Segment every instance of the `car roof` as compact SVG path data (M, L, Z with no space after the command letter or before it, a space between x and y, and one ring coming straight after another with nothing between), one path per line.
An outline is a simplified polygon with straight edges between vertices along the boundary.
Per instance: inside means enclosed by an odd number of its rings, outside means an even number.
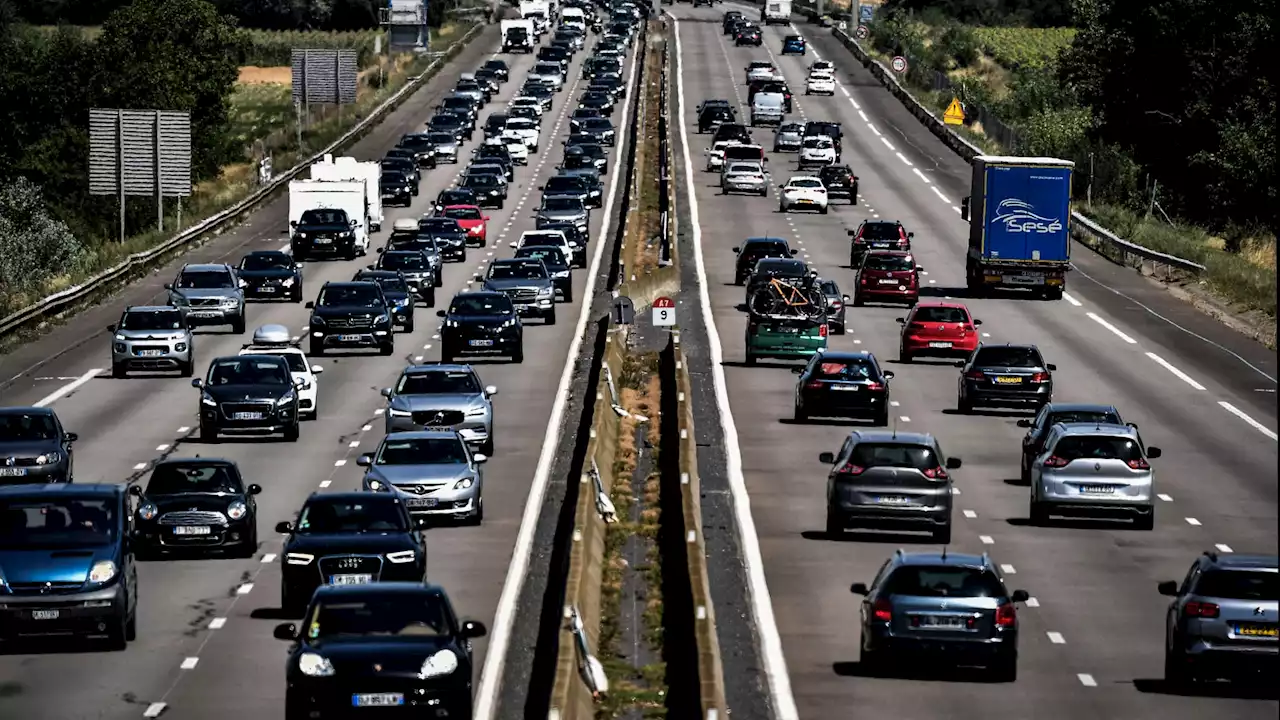
M776 237L751 237L743 240L742 245L751 244L761 244L768 243L773 244L780 243L787 244L788 241L782 238Z
M124 309L125 313L134 312L159 312L163 311L170 312L180 312L179 308L173 306L145 305L140 305L136 306L129 306Z
M8 498L27 497L38 498L42 496L63 497L69 499L79 497L115 497L123 494L126 486L122 484L84 483L28 483L26 484L0 485L0 498Z
M942 301L922 301L917 304L915 309L918 310L921 308L951 308L969 310L965 304L961 303Z
M192 456L194 457L172 457L163 459L153 465L153 470L162 466L177 465L189 465L196 464L212 466L239 467L235 461L225 458Z
M1094 436L1101 435L1115 437L1127 437L1136 439L1138 434L1136 429L1130 426L1106 423L1076 422L1074 423L1058 423L1054 426L1063 437Z
M366 269L358 271L357 276L363 279L371 279L398 278L402 276L402 272L398 270L382 269Z
M909 257L913 254L911 251L888 249L874 249L867 252L865 256L884 256Z
M245 257L254 256L274 256L289 255L282 250L254 250L246 253Z
M1280 563L1280 557L1272 555L1229 553L1206 552L1204 556L1214 568L1229 570L1260 570L1278 572L1277 567Z
M194 263L185 265L182 269L182 272L190 271L209 272L225 272L231 269L228 265L221 263Z
M849 438L861 443L918 445L931 445L935 444L935 438L930 433L883 430L869 429L871 430L855 430L850 432Z
M869 351L857 351L827 350L818 352L824 361L829 359L837 361L858 360L874 360L874 354ZM829 282L824 279L823 282Z
M953 565L963 567L992 567L992 561L986 553L980 555L964 553L928 551L908 552L898 549L896 556L900 565L916 566L931 565Z
M330 287L345 288L374 285L376 288L376 284L369 281L329 281L324 284L325 288ZM389 252L407 252L405 251L386 251Z
M360 585L322 585L317 588L314 598L328 598L332 597L343 598L356 598L372 596L395 595L429 595L443 597L447 597L446 592L440 586L428 583L402 582L379 582Z
M979 350L987 348L1013 348L1034 350L1038 353L1039 351L1038 346L1034 344L1021 344L1005 343L1001 344L995 343L980 343L977 349Z
M1113 412L1118 415L1119 411L1114 405L1106 404L1053 402L1048 405L1048 411L1051 413L1066 412L1096 412L1100 413L1109 412Z
M431 363L429 364L418 364L405 367L401 374L406 375L422 375L440 372L470 372L474 374L475 370L473 366L467 364L455 363Z
M497 291L493 291L477 290L457 293L452 300L465 299L488 299L509 298L505 293Z
M465 209L480 210L479 206L472 204L451 204L453 205L448 205L443 208L444 211L452 210L457 209ZM450 218L455 220L458 218Z

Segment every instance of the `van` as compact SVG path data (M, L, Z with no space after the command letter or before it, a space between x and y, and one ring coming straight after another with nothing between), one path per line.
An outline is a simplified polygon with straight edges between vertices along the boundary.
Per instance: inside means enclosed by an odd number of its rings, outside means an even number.
M771 92L759 92L752 101L750 120L752 126L767 125L779 126L782 122L784 117L784 108L785 98L781 93Z
M736 145L729 145L723 148L723 159L726 163L739 161L763 163L769 162L761 145L738 144Z

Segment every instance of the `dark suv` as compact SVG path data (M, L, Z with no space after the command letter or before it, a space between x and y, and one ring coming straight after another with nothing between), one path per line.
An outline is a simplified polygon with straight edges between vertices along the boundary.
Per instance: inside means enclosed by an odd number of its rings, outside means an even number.
M280 355L248 354L216 358L212 361L205 379L192 379L192 386L200 390L199 417L199 434L202 442L215 442L222 433L282 433L287 442L296 442L299 437L299 413L297 387L304 381L293 377L286 358Z
M1033 345L994 345L980 344L969 359L955 363L961 370L958 386L957 407L963 413L968 413L978 406L1019 406L1032 404L1037 410L1052 400L1053 390L1052 372L1056 370L1056 365L1045 363L1039 349Z
M1007 591L1000 569L987 554L977 555L942 552L907 553L900 549L882 565L871 585L853 583L851 593L865 597L861 604L861 667L886 671L913 656L929 656L947 666L978 664L988 669L1000 682L1016 681L1019 626L1015 604L1030 599L1026 590Z
M321 356L330 348L377 348L384 356L394 353L393 311L379 285L374 282L326 282L316 301L306 303L305 307L312 311L309 326L310 341L308 356Z
M946 544L951 540L952 490L953 483L948 471L961 467L961 459L945 457L937 440L931 434L872 430L851 432L837 453L825 452L820 454L819 461L832 466L827 479L826 532L833 537L850 527L932 532L934 542Z
M773 237L757 237L745 239L741 245L732 249L737 256L734 280L735 284L742 285L750 278L759 260L766 258L791 258L797 254L797 250L791 249L785 239Z
M858 205L858 178L848 165L835 164L823 167L818 174L827 190L829 200L840 199L848 199L851 205Z
M1161 582L1158 587L1160 593L1174 598L1167 609L1165 643L1165 681L1180 690L1198 679L1236 678L1251 674L1263 681L1274 677L1280 663L1280 647L1277 643L1280 597L1280 575L1277 555L1220 554L1207 551L1193 563L1180 587L1176 581Z
M861 223L857 229L847 230L851 242L850 251L850 267L859 268L864 255L871 250L890 250L906 252L911 249L910 241L915 235L906 231L902 224L898 221L868 220Z
M491 291L460 293L454 297L448 309L436 313L445 320L441 329L441 362L452 363L455 357L466 355L508 356L516 363L523 363L523 327L513 302L505 293Z

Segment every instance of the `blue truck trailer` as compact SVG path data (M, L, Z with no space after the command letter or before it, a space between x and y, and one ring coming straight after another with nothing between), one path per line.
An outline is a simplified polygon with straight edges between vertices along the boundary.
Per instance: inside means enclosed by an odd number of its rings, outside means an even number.
M962 218L971 224L966 263L966 283L971 293L980 297L993 288L1029 289L1049 299L1061 299L1070 263L1070 200L1074 162L1060 159L1028 157L978 156L972 160L971 195L962 200Z

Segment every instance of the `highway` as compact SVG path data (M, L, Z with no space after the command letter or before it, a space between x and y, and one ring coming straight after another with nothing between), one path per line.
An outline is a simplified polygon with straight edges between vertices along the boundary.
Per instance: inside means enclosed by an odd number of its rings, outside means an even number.
M1157 581L1183 578L1192 560L1204 550L1277 552L1275 353L1227 331L1126 269L1115 268L1076 244L1067 297L1057 303L1015 298L965 299L963 255L968 230L956 207L968 191L969 169L824 31L797 24L811 42L808 57L778 56L787 27L765 28L762 48L737 48L721 33L720 18L730 8L758 18L760 7L725 4L712 9L668 6L677 23L679 177L691 179L680 198L695 225L694 236L728 475L740 519L749 519L741 545L755 607L758 634L763 671L778 720L862 717L945 718L1274 718L1278 703L1227 687L1184 696L1161 683L1165 601L1156 592ZM1021 609L1020 675L1013 685L989 683L967 674L943 673L901 678L872 678L859 664L858 600L847 588L854 581L869 582L894 548L937 548L909 535L849 533L837 540L823 533L825 468L818 453L836 450L855 422L791 423L795 377L781 365L744 366L744 288L733 286L734 246L747 236L784 236L813 267L851 292L846 230L867 218L899 219L910 231L928 297L961 299L983 320L984 342L1035 343L1055 365L1055 400L1114 403L1165 456L1154 462L1158 497L1155 531L1139 532L1105 522L1039 528L1026 525L1028 488L1017 485L1021 413L993 411L962 417L955 409L958 370L948 362L897 363L900 307L849 308L847 335L831 337L832 349L869 350L898 375L892 383L892 420L899 429L934 433L948 453L965 461L956 478L954 551L991 552L1012 588L1026 589L1034 599ZM779 214L776 197L719 196L718 177L703 171L709 136L696 134L695 106L704 99L727 98L746 117L745 66L757 58L775 62L796 94L794 119L843 122L843 158L860 178L860 205L835 204L830 214ZM807 65L818 58L836 62L839 88L833 97L803 96ZM774 188L795 173L794 156L769 153ZM754 129L756 141L772 149L771 129Z
M540 152L517 170L504 210L489 210L488 247L471 250L465 263L447 265L435 308L418 310L417 331L398 337L395 357L327 355L320 359L319 419L303 424L301 441L293 445L250 439L200 444L195 431L198 396L187 380L171 376L110 379L107 326L125 305L164 302L163 286L185 262L235 262L249 250L287 248L288 196L268 204L244 223L0 360L0 405L52 404L67 428L80 434L75 449L77 482L144 482L153 461L170 456L225 456L238 462L247 479L266 488L257 501L261 551L252 559L169 560L141 563L138 639L122 653L105 653L83 644L41 642L4 648L0 657L0 717L63 720L156 717L204 719L283 717L285 644L271 637L278 614L280 537L270 531L279 520L290 520L313 491L357 489L360 477L356 457L375 448L383 435L381 388L391 384L407 362L439 359L438 310L492 259L512 254L508 244L532 227L539 186L554 173L568 129L568 103L577 99L583 52L570 68L567 84L543 119ZM486 466L484 526L429 530L429 579L444 586L459 614L493 625L510 562L523 551L516 543L535 475L558 436L566 386L556 386L566 364L566 348L576 354L582 303L590 303L592 269L574 273L574 305L561 305L558 325L526 327L524 365L478 363L482 381L498 387L495 455ZM364 161L380 158L404 133L419 130L462 73L475 70L499 46L498 25L486 28L457 58L348 153ZM395 219L420 216L441 190L451 185L483 133L461 151L462 163L424 172L423 188L411 208L387 209L383 231L374 236L370 247L382 247ZM325 280L346 280L375 258L306 264L305 297L312 300ZM249 338L218 330L198 332L196 345L198 373L216 356L236 354ZM248 327L279 322L300 333L308 320L302 305L250 304ZM511 78L480 115L500 110L517 91L534 61L532 55L506 56ZM598 265L608 206L593 213L591 257ZM477 683L492 637L477 642ZM614 153L606 185L613 182L619 154Z

